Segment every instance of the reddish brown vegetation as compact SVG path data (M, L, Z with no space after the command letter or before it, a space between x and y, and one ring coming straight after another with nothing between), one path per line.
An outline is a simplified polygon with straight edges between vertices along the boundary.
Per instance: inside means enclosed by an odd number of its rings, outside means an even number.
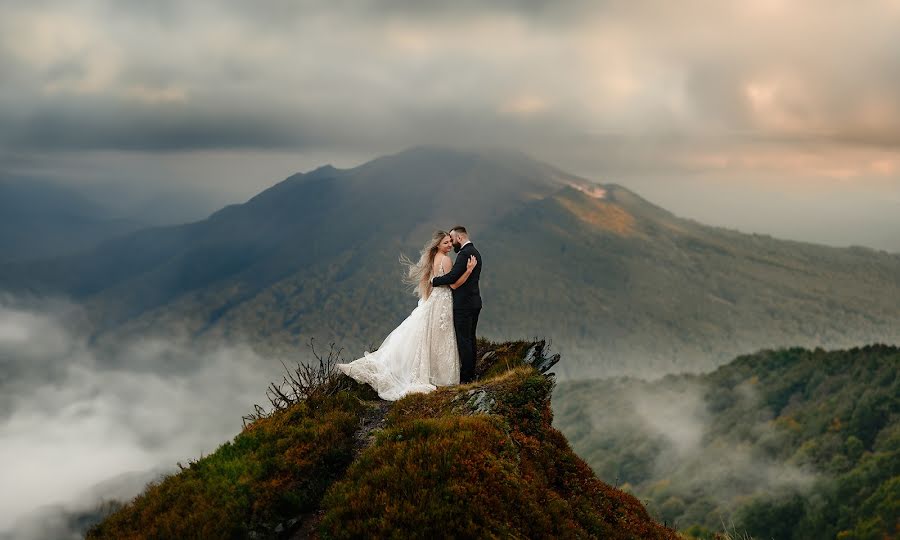
M89 531L88 538L213 538L280 537L300 529L307 535L334 538L418 537L675 539L677 534L653 521L636 498L602 483L571 449L563 435L551 426L550 396L554 381L527 364L543 353L544 343L514 342L497 345L480 341L479 382L411 396L394 403L372 445L356 453L367 411L373 405L370 389L337 382L329 376L325 382L338 393L305 391L306 399L278 401L274 414L258 415L234 440L176 474L149 486L145 492Z

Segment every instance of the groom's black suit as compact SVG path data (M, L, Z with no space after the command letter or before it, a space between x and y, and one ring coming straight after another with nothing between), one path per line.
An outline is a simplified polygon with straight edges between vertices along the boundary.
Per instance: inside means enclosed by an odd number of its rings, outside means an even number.
M469 257L475 255L477 263L469 277L463 285L452 291L454 324L457 343L460 359L460 383L466 383L474 380L475 370L476 344L476 330L478 319L482 306L482 301L480 296L479 279L483 265L481 255L470 241L460 249L452 269L444 275L432 279L432 285L437 286L452 285L465 273Z

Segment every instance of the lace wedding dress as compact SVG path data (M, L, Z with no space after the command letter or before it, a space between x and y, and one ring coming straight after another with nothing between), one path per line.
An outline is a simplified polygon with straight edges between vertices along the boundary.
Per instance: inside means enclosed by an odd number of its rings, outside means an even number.
M347 364L337 364L339 370L358 381L371 385L382 399L394 401L410 393L432 391L438 386L459 384L460 364L453 323L452 296L450 287L443 286L434 288L427 299L420 299L418 305L402 323L389 334L375 352L365 352L363 357ZM439 275L445 274L442 262Z

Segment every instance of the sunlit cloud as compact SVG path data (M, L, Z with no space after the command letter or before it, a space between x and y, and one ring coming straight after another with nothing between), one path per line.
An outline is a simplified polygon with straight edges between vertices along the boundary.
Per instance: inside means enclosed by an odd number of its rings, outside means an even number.
M526 116L543 111L547 108L547 104L545 100L537 96L531 95L521 95L510 100L502 104L500 108L501 112L509 114L522 115Z
M716 176L716 183L730 183L738 191L772 183L853 182L864 188L887 185L900 152L900 52L895 45L900 16L896 0L873 0L851 4L832 0L766 1L611 3L458 2L443 5L395 0L309 2L131 2L46 0L32 3L0 2L0 68L5 76L0 101L0 162L72 158L75 151L157 153L158 160L137 160L129 170L142 179L154 173L145 164L183 161L177 154L193 152L256 153L263 168L267 154L297 153L298 163L340 154L358 156L360 161L420 143L512 147L582 176L638 186L648 198L666 197L671 182ZM214 193L223 180L212 160L205 160L211 168L178 181ZM280 178L255 183L229 180L231 201L245 199ZM683 206L671 210L705 220L706 207ZM159 182L172 181L160 164ZM733 215L724 200L721 218Z

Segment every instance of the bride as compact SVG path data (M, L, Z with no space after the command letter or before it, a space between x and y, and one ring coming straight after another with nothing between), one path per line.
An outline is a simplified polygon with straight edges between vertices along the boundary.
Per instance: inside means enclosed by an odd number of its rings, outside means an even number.
M420 298L417 306L405 320L389 334L375 352L365 352L363 357L347 364L337 364L340 370L357 381L371 385L382 399L394 401L410 393L432 391L438 386L458 384L460 379L460 364L453 321L451 288L455 289L465 283L477 263L474 256L468 260L466 272L450 287L432 287L430 279L444 274L452 266L448 254L453 245L448 232L437 231L425 246L417 264L401 256L401 260L408 268L407 282L415 287L415 293Z

